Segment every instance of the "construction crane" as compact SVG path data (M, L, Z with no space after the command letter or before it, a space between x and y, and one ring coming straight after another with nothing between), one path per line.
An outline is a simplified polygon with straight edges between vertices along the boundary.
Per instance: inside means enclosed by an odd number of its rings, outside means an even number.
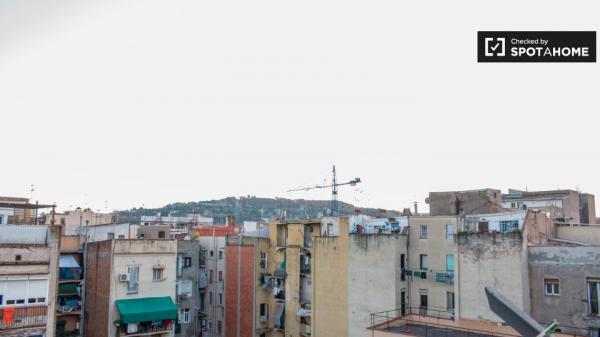
M356 184L361 183L361 178L355 178L349 181L341 183L337 183L336 172L335 164L333 165L332 174L332 183L329 185L318 185L307 187L293 189L287 190L287 192L302 191L308 191L314 189L332 188L331 205L331 215L338 215L338 187L345 185L355 186Z

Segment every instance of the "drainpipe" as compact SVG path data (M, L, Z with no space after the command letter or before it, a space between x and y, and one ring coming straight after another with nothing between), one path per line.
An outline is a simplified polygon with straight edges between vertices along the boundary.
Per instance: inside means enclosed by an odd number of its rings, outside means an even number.
M241 283L240 285L241 279L240 273L241 271L241 253L243 238L243 233L240 233L239 240L238 250L237 273L237 307L236 330L236 336L239 337L240 335L240 291Z
M407 270L411 270L410 263L410 234L411 228L410 219L410 215L407 215L407 219L408 227L407 234L406 255L406 264ZM407 296L406 303L408 306L409 311L410 309L412 304L411 299L411 291L412 275L412 271L410 275L406 277L407 283Z
M87 272L86 268L87 262L87 257L88 237L87 232L88 234L88 224L86 224L85 231L85 235L83 251L83 280L81 284L81 302L80 319L79 328L81 337L84 337L84 329L85 309L84 311L85 305L85 292L87 277Z

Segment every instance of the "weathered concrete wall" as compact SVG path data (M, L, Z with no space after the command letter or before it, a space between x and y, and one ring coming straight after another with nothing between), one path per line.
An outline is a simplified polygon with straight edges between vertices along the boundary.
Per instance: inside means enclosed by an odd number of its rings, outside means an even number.
M547 217L546 213L532 210L528 210L525 219L523 230L525 242L526 245L548 245L548 239L555 237L555 230L553 220Z
M312 327L314 336L348 336L348 315L349 311L348 296L348 218L343 218L339 220L340 236L327 236L315 237L313 252L313 276ZM337 219L328 219L329 222Z
M564 226L561 225L556 227L557 238L562 239L580 242L593 245L597 245L600 244L600 225L581 226L577 226L573 225L569 226L568 225Z
M370 317L371 313L400 308L400 290L406 287L406 282L400 282L400 254L406 254L406 236L396 235L351 235L349 239L348 258L348 321L348 337L364 337L366 328L371 324Z
M504 210L501 206L502 200L502 196L500 190L492 189L481 189L483 190L461 191L439 192L430 192L427 200L430 210L430 215L436 216L441 215L457 215L487 213L494 213Z
M459 302L460 318L465 318L487 320L501 322L500 318L493 313L489 308L484 289L485 286L491 286L499 291L516 305L528 313L530 309L529 294L529 282L527 270L527 250L521 232L513 232L509 233L488 233L458 234L456 240L458 247L458 269L460 274L458 285L460 296L458 296Z
M537 320L543 322L549 322L556 318L562 325L581 327L600 326L600 318L588 318L587 278L600 278L600 246L586 247L529 247L529 263L531 294L531 314ZM560 296L547 296L544 292L544 278L559 279Z

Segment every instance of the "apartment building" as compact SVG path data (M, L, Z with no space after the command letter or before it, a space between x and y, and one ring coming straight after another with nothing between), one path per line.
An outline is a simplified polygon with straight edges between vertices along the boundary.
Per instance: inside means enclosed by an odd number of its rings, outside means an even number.
M226 226L211 226L209 227L203 227L202 230L197 230L195 235L199 235L196 239L200 245L200 259L203 264L200 267L200 272L205 274L207 280L205 287L199 288L199 301L202 305L199 312L202 317L200 321L202 337L216 337L223 336L225 324L225 313L224 308L226 297L225 289L226 269L225 260L226 230L218 231ZM232 234L234 228L230 228Z
M571 223L593 223L596 216L594 195L573 190L526 191L522 191L513 189L509 189L509 194L502 194L502 207L509 209L536 209L548 213L551 218L558 222Z
M213 218L209 217L205 217L195 214L180 216L175 216L170 214L167 216L162 216L159 213L155 216L141 216L140 221L140 226L144 227L149 226L169 226L169 232L165 234L170 238L174 238L178 235L182 234L185 235L189 234L194 227L201 226L209 226L213 225Z
M42 336L51 337L55 336L56 311L59 265L59 249L60 227L51 226L13 225L0 225L0 313L2 317L0 321L0 335L13 337L30 336Z
M407 303L407 285L402 269L406 251L406 234L400 234L402 229L382 219L358 219L354 217L328 217L314 220L270 222L269 228L237 236L228 237L226 250L227 278L226 337L251 336L363 336L370 312Z
M258 337L265 336L272 331L270 306L273 302L271 298L273 294L270 284L269 259L271 252L271 247L267 228L259 230L246 232L242 235L228 236L225 253L227 274L226 287L225 323L225 337Z
M198 293L201 286L206 286L206 276L204 272L200 270L200 246L198 242L194 240L177 240L177 264L176 275L177 279L176 288L176 302L179 314L178 321L175 328L175 336L180 337L194 337L199 336L201 329L199 317L199 310L200 306ZM199 284L201 278L204 283Z
M51 208L54 210L55 205L46 205L30 204L28 198L12 197L4 197L0 196L0 225L7 224L37 224L38 209L43 208Z
M82 307L83 280L84 276L83 263L84 260L82 247L79 244L79 240L78 236L66 236L62 235L60 240L59 279L56 312L56 336L59 337L73 335L79 332Z
M433 314L441 311L448 312L453 316L456 305L456 299L455 280L457 248L454 243L454 239L459 223L458 216L447 216L418 215L405 217L408 227L408 239L407 266L405 272L408 282L408 302L412 310L418 309L422 314Z
M93 227L98 225L118 223L118 215L111 213L97 213L88 208L83 210L79 207L74 210L54 214L54 223L58 225L62 225L64 229L63 231L64 235L76 235L81 234L83 229L87 226ZM51 215L45 217L44 223L50 225L53 220Z
M174 336L175 327L179 314L176 304L177 274L177 242L173 240L140 240L115 239L90 243L87 250L84 319L84 332L87 337L154 336Z

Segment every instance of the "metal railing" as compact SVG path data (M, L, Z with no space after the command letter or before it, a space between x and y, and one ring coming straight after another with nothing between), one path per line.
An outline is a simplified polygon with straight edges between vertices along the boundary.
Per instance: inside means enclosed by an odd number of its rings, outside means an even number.
M392 321L405 316L414 315L437 318L450 319L450 320L454 319L454 312L440 309L426 307L410 307L406 306L404 310L402 309L395 309L371 314L371 327L376 327L382 324L391 322Z
M464 328L415 320L408 317L412 315L432 318L454 320L454 311L443 310L431 308L407 307L403 310L399 309L390 310L371 314L371 330L390 330L391 328L399 326L395 321L402 320L404 326L409 325L419 326L423 331L418 336L435 337L450 337L455 336L466 337L470 336L477 337L481 337L481 335L504 337L519 337L519 335L510 334L487 330L481 330ZM587 328L559 325L554 334L561 334L576 337L580 337L584 336L591 337L598 337L598 328L589 327ZM402 333L411 335L410 329L401 330ZM543 326L549 326L550 323L539 322Z
M35 307L15 307L9 308L5 307L0 309L1 316L0 323L0 330L7 330L41 326L45 326L47 321L48 307L46 306L39 306ZM8 315L12 315L12 320Z
M574 336L583 336L596 337L600 336L599 331L600 327L593 328L593 327L584 328L582 327L576 327L559 324L554 333L556 334L560 334ZM540 322L541 325L545 327L549 326L551 323Z
M403 310L399 309L390 310L371 314L371 330L386 330L390 331L394 328L399 328L398 332L407 335L415 335L427 337L452 337L456 336L463 337L480 337L484 336L507 337L521 337L518 335L510 334L487 330L480 330L441 324L410 319L410 316L417 316L441 319L454 320L454 312L450 311L430 308L407 307ZM395 322L401 320L403 323Z

